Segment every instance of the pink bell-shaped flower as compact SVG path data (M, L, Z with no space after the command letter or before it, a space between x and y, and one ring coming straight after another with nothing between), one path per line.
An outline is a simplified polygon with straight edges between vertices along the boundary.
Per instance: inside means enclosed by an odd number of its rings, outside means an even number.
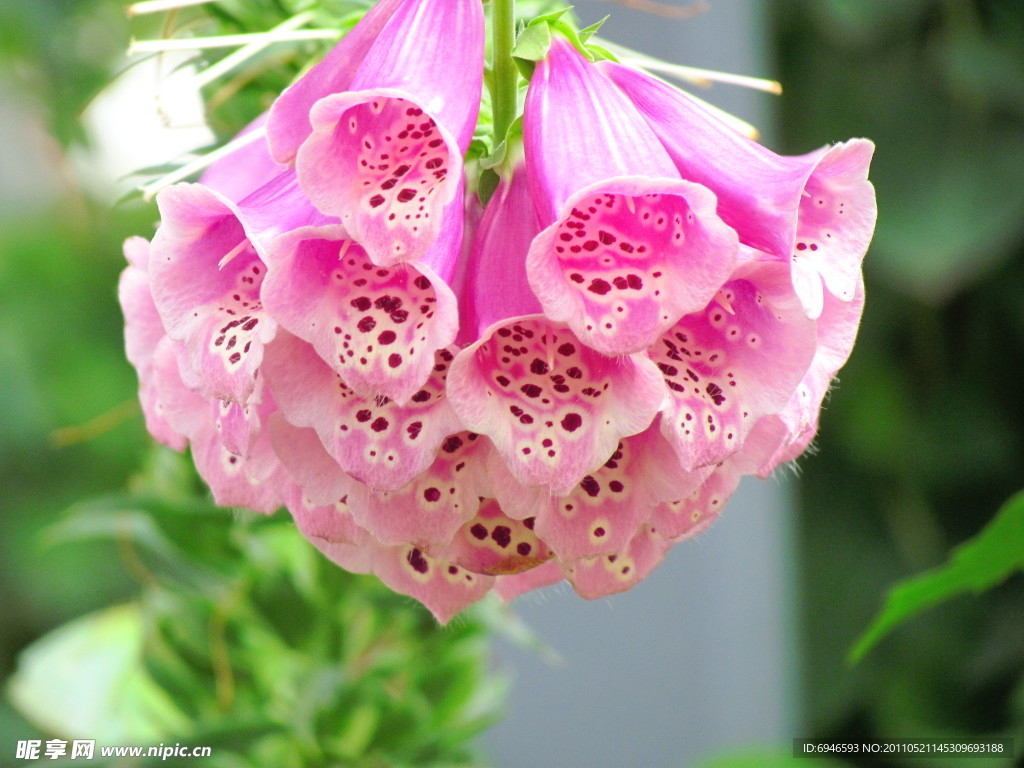
M276 239L267 252L268 274L262 288L263 305L283 327L312 345L322 360L356 393L365 397L384 396L405 405L423 389L436 363L435 355L453 342L458 328L457 299L447 284L424 261L383 268L372 263L364 249L339 226L299 228ZM438 240L439 249L450 247L446 241Z
M237 149L210 166L197 184L176 184L157 196L162 220L151 244L138 237L125 242L128 264L119 283L128 360L136 367L146 425L156 439L180 451L187 446L217 502L269 512L283 504L311 543L347 571L375 574L392 589L422 602L442 623L493 589L505 600L565 578L588 600L632 588L653 570L671 547L711 526L744 475L764 476L804 451L815 435L823 397L853 346L865 298L860 266L875 222L874 192L867 179L872 143L858 139L800 157L782 157L737 134L682 92L612 61L592 62L557 30L531 76L523 111L522 140L504 122L491 136L499 182L485 207L466 191L464 159L476 126L484 69L483 7L479 0L381 0L333 50L242 132Z
M384 14L391 12L369 45L360 24L353 31L358 39L348 47L359 53L358 66L348 79L348 67L342 65L340 53L324 71L314 69L295 87L297 99L284 94L285 106L271 112L270 143L294 143L295 128L290 120L287 142L279 141L277 117L293 101L305 102L313 92L322 95L308 110L311 131L299 148L295 160L302 186L312 202L326 214L337 216L375 264L383 266L421 258L443 230L462 223L462 160L475 126L481 98L484 48L483 10L479 0L404 0L369 18L375 31ZM454 270L458 247L438 272L447 280Z
M155 303L169 337L186 345L190 367L204 396L221 398L245 404L253 391L264 345L272 339L278 325L263 307L260 292L267 270L265 259L267 244L276 235L301 226L324 222L326 218L308 203L299 188L293 172L282 173L237 203L201 184L177 184L162 191L157 199L162 218L151 248L149 272Z
M524 137L530 186L543 230L532 244L526 264L531 285L550 320L566 323L583 343L605 355L623 355L646 350L682 316L703 308L733 270L737 244L736 234L716 214L716 198L706 187L681 179L667 152L639 113L613 83L567 41L556 36L546 58L539 63L532 77L524 111Z
M644 118L670 156L681 177L707 186L717 195L719 216L737 232L741 242L787 262L793 259L798 289L811 317L822 311L821 281L798 273L818 274L829 292L844 302L854 299L861 263L873 233L877 212L874 191L866 175L875 145L864 139L855 139L799 157L780 156L735 131L686 94L646 74L614 62L602 61L597 67L618 86Z
M529 486L543 486L558 495L568 493L585 475L608 460L623 437L641 432L649 425L664 397L664 386L654 365L643 356L607 357L581 343L571 329L534 312L538 303L526 283L524 260L536 228L529 191L521 169L508 180L503 180L491 199L480 224L470 263L464 301L475 306L470 312L479 322L477 341L461 351L452 364L447 383L449 400L466 428L489 437L517 481ZM502 271L501 282L493 283L481 278Z

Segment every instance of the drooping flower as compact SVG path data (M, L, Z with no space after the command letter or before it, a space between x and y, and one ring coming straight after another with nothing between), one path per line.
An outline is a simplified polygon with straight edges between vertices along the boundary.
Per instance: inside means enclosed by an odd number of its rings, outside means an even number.
M128 265L121 274L118 287L118 297L125 320L125 341L126 357L136 370L139 381L139 397L148 431L159 442L179 451L185 448L188 440L168 424L157 394L153 362L158 345L167 337L153 300L149 283L148 270L150 242L141 237L131 237L124 244L123 249Z
M434 241L446 230L452 232L451 250L429 265L446 280L454 274L461 237L462 195L462 162L476 123L481 98L484 46L483 6L476 0L401 0L364 52L352 77L331 78L315 70L306 75L303 100L315 91L323 95L309 110L311 132L298 149L296 163L300 181L311 201L324 213L337 216L374 263L383 266L423 258Z
M276 239L267 253L268 274L262 289L263 306L289 331L311 344L323 361L356 393L365 397L385 396L403 405L423 389L436 363L435 355L453 342L458 328L457 299L449 286L426 264L418 262L383 268L372 263L365 250L340 226L300 228Z
M777 413L766 417L754 428L763 430L773 449L752 472L763 478L783 464L797 459L809 446L818 432L820 413L831 384L852 352L864 306L864 283L860 277L851 301L841 301L830 293L824 293L823 309L816 323L817 342L813 359L807 372L785 406Z
M312 132L309 117L310 110L316 102L325 96L348 90L360 65L404 0L381 0L372 6L366 14L320 62L278 96L268 113L267 126L267 145L269 153L275 161L287 166L292 166L299 148Z
M794 281L810 316L817 317L823 302L821 280L829 292L844 302L853 300L863 259L872 235L877 214L874 191L866 176L874 147L869 140L857 139L796 157L781 156L737 132L684 93L637 70L606 60L597 67L615 83L643 116L671 158L681 177L707 186L717 195L719 216L736 231L742 243L794 265Z
M424 604L441 623L445 623L462 610L483 598L496 582L494 577L477 573L432 556L419 547L409 544L386 546L371 540L350 540L348 529L339 524L350 514L344 502L322 507L310 507L299 502L289 506L301 532L322 552L339 566L352 573L373 574L394 591L410 596Z
M649 518L659 504L685 496L701 483L704 475L700 472L682 472L656 422L639 434L622 438L607 461L589 471L567 492L555 496L544 486L522 486L502 464L492 458L490 465L495 497L509 516L515 519L535 519L533 530L562 562L602 555L615 554L625 550L637 531Z
M647 351L663 375L670 394L662 411L661 430L672 445L683 470L717 465L741 448L750 430L761 418L782 410L807 372L815 352L816 334L814 321L808 319L792 285L790 265L780 262L758 260L756 252L748 252L746 261L739 266L710 302L701 311L684 316Z
M303 198L293 172L284 172L237 203L200 184L178 184L162 191L157 199L162 219L152 244L149 273L156 306L169 337L186 345L190 367L203 395L245 404L253 391L264 345L273 337L278 323L263 308L259 292L267 271L264 259L268 242L277 234L300 226L324 222L324 217Z
M126 351L138 371L146 424L158 440L191 453L218 503L270 511L283 503L312 544L348 571L375 574L393 589L423 602L442 623L493 588L505 599L565 578L589 600L629 589L648 575L671 547L709 527L745 474L764 475L800 454L815 436L822 399L851 350L864 301L860 265L875 219L873 191L866 178L871 142L856 140L802 157L781 157L738 135L668 86L612 62L593 63L558 33L534 71L525 102L522 140L503 131L497 187L485 208L465 196L465 155L476 122L483 69L482 9L478 0L382 0L333 50L245 130L268 132L212 166L197 184L177 184L159 195L162 223L152 243L130 239L119 293L126 318Z
M706 187L681 179L669 156L642 117L612 82L565 40L557 37L532 76L524 111L524 137L530 186L543 230L533 242L527 262L531 285L550 320L566 323L583 343L605 355L623 355L646 350L683 315L702 309L732 271L737 245L736 235L717 215L715 197Z
M354 573L373 573L391 589L419 600L443 623L464 608L482 598L494 584L494 578L476 569L467 569L454 559L430 553L421 545L409 543L420 541L419 532L409 531L410 536L395 543L383 542L360 524L359 517L350 504L352 484L338 475L336 465L312 430L293 427L282 419L276 419L270 431L275 447L287 455L286 465L300 478L299 482L285 482L285 503L303 535L318 549L342 567ZM408 529L413 519L407 506L399 502L384 510L388 519ZM335 493L345 486L346 494L330 496L332 491L322 482L325 476L333 479ZM328 498L309 495L307 482L319 486L319 492L329 494ZM382 507L397 500L381 497ZM422 519L429 520L435 510L427 510ZM454 530L444 537L451 540ZM300 464L292 464L291 459L298 459Z
M452 354L443 351L438 356L429 380L421 390L422 397L414 397L404 405L387 398L360 397L317 355L313 347L284 331L280 331L274 343L267 347L261 369L285 418L294 426L314 428L326 449L345 472L374 489L389 490L400 488L430 466L445 436L462 428L444 393L445 377Z
M586 474L608 460L622 438L642 431L650 424L664 396L664 386L654 365L642 356L610 358L582 344L571 329L540 314L531 313L537 302L527 289L524 260L536 220L531 217L528 189L521 171L499 185L480 224L470 267L489 275L502 268L506 274L500 291L472 277L464 301L474 306L478 322L491 324L477 329L479 340L462 350L452 364L448 382L449 399L466 428L489 437L516 479L528 486L542 486L556 495L568 493Z
M119 298L126 319L125 334L127 355L137 370L140 382L140 397L149 431L159 441L179 451L190 444L198 471L213 493L217 503L227 506L243 506L267 513L274 511L281 503L277 487L284 472L262 429L263 421L277 408L259 383L246 404L205 397L198 392L200 381L185 382L192 372L185 346L169 337L162 324L152 297L148 269L150 265L149 245L143 238L131 238L124 246L129 265L121 275Z

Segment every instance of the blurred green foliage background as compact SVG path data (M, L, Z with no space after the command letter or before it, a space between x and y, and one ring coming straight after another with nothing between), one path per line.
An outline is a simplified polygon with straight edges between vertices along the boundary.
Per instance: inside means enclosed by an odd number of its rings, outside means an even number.
M865 263L868 301L860 339L823 416L818 455L801 459L801 543L805 736L851 739L1014 734L1024 755L1024 581L1019 574L984 595L956 598L900 627L853 667L845 657L894 582L943 562L953 546L976 534L1008 497L1024 485L1024 237L1024 3L1009 0L782 0L773 4L771 36L784 93L780 103L782 151L799 152L853 135L871 137L878 146L872 171L880 209L877 235ZM0 675L12 673L19 650L52 628L83 614L134 597L140 588L115 540L48 545L45 533L73 503L121 489L141 466L149 444L134 400L136 381L122 350L122 321L115 297L124 237L151 231L156 209L136 200L111 208L91 197L66 157L84 138L78 118L121 60L130 32L117 0L5 0L0 6L0 110L4 158L0 214L0 608ZM5 702L0 705L0 760L35 731ZM240 119L220 112L220 131ZM935 765L968 764L945 758ZM900 766L932 764L902 759Z
M858 2L854 0L779 2L773 31L780 78L786 90L781 102L784 151L822 144L847 135L870 137L878 144L871 175L877 191L880 220L866 261L867 305L858 343L823 416L818 456L803 459L800 506L807 715L814 734L838 738L899 738L999 733L1018 736L1018 754L1024 753L1024 580L1019 574L981 597L960 597L903 625L851 669L843 659L894 581L944 562L950 548L978 532L1006 499L1024 486L1024 387L1020 381L1024 349L1024 5L1012 0Z

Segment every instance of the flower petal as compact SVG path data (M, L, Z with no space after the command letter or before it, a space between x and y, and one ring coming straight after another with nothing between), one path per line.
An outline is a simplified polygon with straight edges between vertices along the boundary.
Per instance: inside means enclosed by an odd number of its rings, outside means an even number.
M764 478L781 464L794 460L807 449L817 432L822 404L836 375L851 354L864 305L864 287L862 278L858 283L852 301L842 301L829 293L825 294L823 310L817 321L817 344L814 357L806 374L787 404L779 413L771 418L779 420L779 425L770 427L766 424L764 430L770 429L778 441L776 450L765 455L765 459L755 471Z
M539 62L531 78L523 112L523 132L530 186L541 224L546 227L564 212L565 202L579 190L609 178L634 175L656 178L679 179L678 175L670 158L644 119L613 83L563 38L555 36L545 59Z
M647 352L664 376L670 395L663 412L662 432L672 444L684 471L719 463L740 448L748 432L760 418L784 407L806 372L814 354L816 338L814 321L808 319L792 288L788 264L776 261L754 262L728 282L702 312L685 316Z
M285 505L291 514L303 536L319 547L324 544L340 544L368 545L372 542L369 534L357 525L345 501L341 500L327 504L318 504L309 498L298 485L290 484L285 493Z
M314 505L333 505L337 500L347 496L355 483L340 467L327 452L314 429L296 427L290 424L279 411L269 417L267 428L273 448L293 481L301 488L304 498Z
M200 184L219 193L232 201L240 201L260 187L278 177L286 168L274 161L270 154L266 140L262 138L246 143L209 166L203 173L199 180ZM266 112L251 122L231 141L236 141L257 130L263 129L268 121Z
M460 308L460 343L470 344L479 338L481 332L492 324L510 317L541 313L542 309L528 282L525 267L525 260L532 241L540 229L526 177L525 165L515 162L513 172L502 176L484 211L478 226L459 286Z
M530 591L561 582L565 578L560 563L555 560L550 560L542 564L524 572L496 577L494 590L503 602L507 603Z
M357 394L368 397L382 395L404 404L425 384L432 372L436 352L450 344L455 336L458 322L455 295L427 266L410 264L392 268L373 266L363 249L336 228L303 228L276 239L267 253L268 273L262 289L263 304L286 329L313 345L319 355Z
M817 268L829 292L842 301L852 301L855 296L863 258L871 240L877 216L874 188L866 179L875 144L865 139L854 139L830 148L821 156L807 182L800 200L794 257L797 261L808 260Z
M155 304L170 337L185 344L192 371L202 384L202 395L246 403L253 391L264 344L274 336L276 324L263 309L259 294L266 270L239 218L237 207L219 195L199 185L177 185L164 191L157 197L163 220L153 240L149 269Z
M314 131L300 149L296 163L300 181L311 202L326 214L339 216L348 232L364 247L374 263L384 266L422 258L446 226L450 229L454 220L461 223L462 151L453 135L410 94L392 89L377 89L333 95L318 101L309 115Z
M652 526L644 524L620 552L597 557L582 558L565 567L564 572L577 594L586 599L592 600L628 590L644 579L662 559L671 546Z
M217 407L198 393L187 388L179 375L179 356L173 344L168 341L158 348L154 363L154 374L158 396L162 411L172 428L188 437L197 471L212 491L216 503L221 506L241 506L268 514L276 510L281 504L281 490L286 474L271 446L265 430L256 438L245 456L234 454L221 441L215 418ZM271 398L265 398L256 417L265 422L274 406Z
M133 237L124 242L124 252L129 264L122 272L118 284L118 297L125 319L125 343L126 357L136 370L139 381L139 395L148 431L156 440L178 451L184 450L188 439L169 425L163 413L153 373L154 357L160 344L171 347L175 344L167 337L152 297L148 274L149 242L140 237Z
M418 547L406 545L399 547L382 547L374 551L372 560L374 573L388 586L395 591L412 597L424 604L441 624L445 624L456 614L471 604L482 599L494 584L494 578L470 572L457 565L433 558Z
M534 518L530 517L523 520L514 520L506 516L495 499L484 499L480 504L475 516L461 527L450 544L442 550L446 559L472 572L489 575L505 575L519 573L536 567L552 557L551 551L533 531Z
M299 147L312 131L308 117L312 104L325 96L348 89L360 65L375 42L396 11L407 0L379 0L324 58L277 98L269 111L267 125L268 141L272 155L277 162L287 164L292 162Z
M683 473L656 425L652 425L638 435L621 439L615 451L605 464L590 473L567 495L553 497L539 489L524 488L507 473L493 472L495 495L511 518L536 517L536 534L564 561L621 551L660 502L675 499L700 482L701 478L694 473Z
M272 402L264 404L264 399L270 397L261 379L257 379L256 386L245 406L235 401L212 399L208 401L211 412L211 417L218 435L218 439L230 453L242 456L248 455L255 442L263 432L264 426L263 418L276 410L276 405Z
M706 477L705 481L690 494L676 501L661 504L651 517L651 523L661 536L674 542L693 537L711 525L723 510L728 500L739 484L742 474L734 465L728 463L720 468L707 467L702 470Z
M650 424L665 395L660 375L651 362L639 356L609 359L583 346L569 330L540 316L527 316L491 326L480 341L458 353L448 379L448 397L466 428L489 437L517 479L527 485L542 485L559 495L567 493L588 474L610 458L621 438L640 432Z
M356 521L385 546L413 542L420 544L447 544L461 527L477 513L481 497L490 494L485 467L485 458L489 449L488 442L474 433L464 431L446 437L432 465L402 488L392 491L373 491L357 483L347 498Z
M405 0L369 51L352 81L350 90L395 89L414 94L423 106L455 137L462 154L468 147L477 121L483 82L485 38L485 24L482 4L476 0Z
M644 351L684 315L702 308L730 275L736 260L737 236L715 214L715 198L706 188L683 181L632 177L602 181L571 196L561 212L561 218L535 238L526 260L530 283L547 316L557 322L565 322L583 343L609 356Z
M815 259L830 291L842 300L851 300L859 267L873 232L877 212L874 191L866 176L874 145L863 138L797 157L781 156L737 133L684 93L648 75L607 60L597 67L626 94L659 138L683 178L708 186L718 196L720 216L739 233L741 242L787 261L793 256Z
M324 446L345 472L375 490L394 490L403 487L431 464L445 437L462 428L445 396L444 387L450 353L442 349L435 359L434 371L425 386L404 407L386 398L372 399L359 397L323 362L312 347L283 330L267 349L262 370L285 418L296 427L314 427Z

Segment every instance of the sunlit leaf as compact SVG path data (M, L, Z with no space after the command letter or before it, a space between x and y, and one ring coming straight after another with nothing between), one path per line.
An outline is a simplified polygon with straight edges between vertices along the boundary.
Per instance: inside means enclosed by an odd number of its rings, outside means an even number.
M66 624L40 639L21 654L18 668L8 685L11 699L24 716L45 731L75 737L95 739L106 744L159 741L173 728L183 728L187 723L166 693L144 674L139 663L143 642L142 622L139 605L134 603L105 609Z
M902 582L891 590L881 611L857 642L850 654L852 660L857 661L893 628L918 613L936 604L965 593L979 593L1000 583L1015 572L1024 569L1024 491L1010 499L981 533L955 550L947 564Z

